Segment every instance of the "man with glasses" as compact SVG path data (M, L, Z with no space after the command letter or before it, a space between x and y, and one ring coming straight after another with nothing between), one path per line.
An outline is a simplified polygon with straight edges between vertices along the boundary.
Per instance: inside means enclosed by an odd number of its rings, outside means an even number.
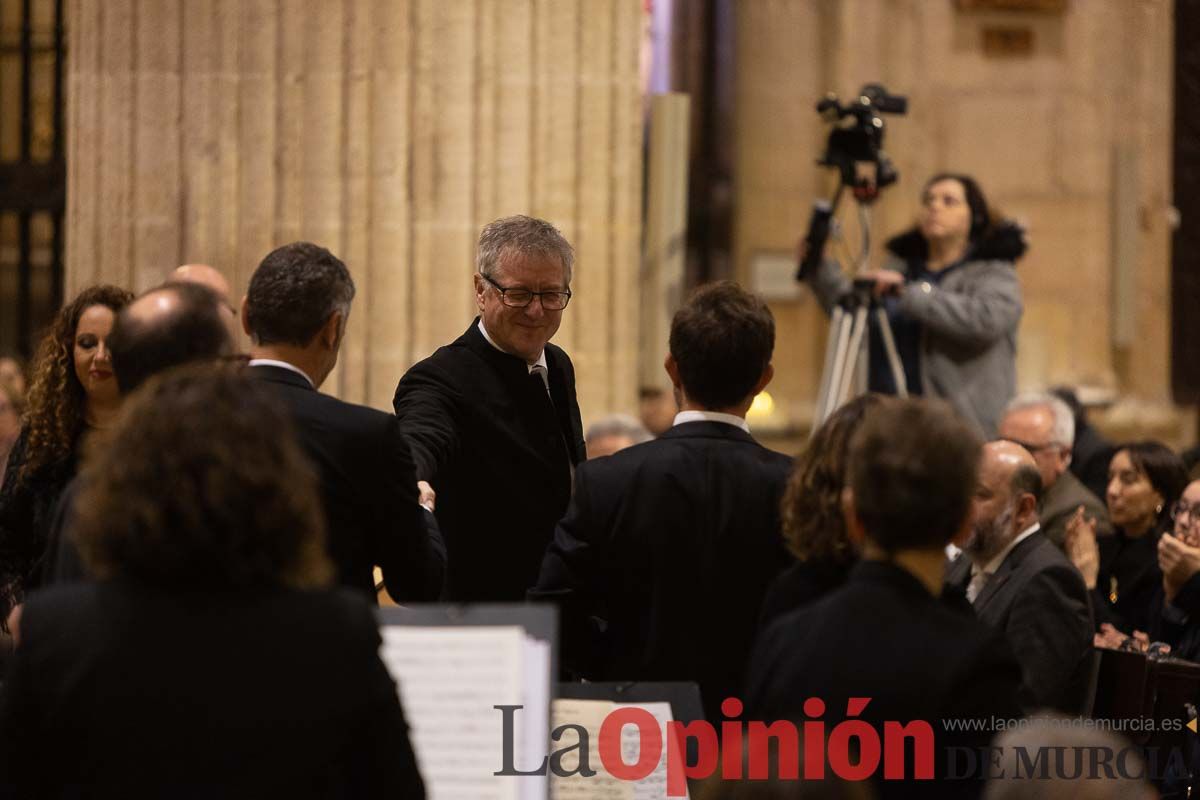
M1027 394L1017 398L1008 404L999 426L999 437L1020 445L1032 454L1042 481L1043 495L1037 512L1043 533L1061 549L1069 520L1082 506L1085 516L1097 520L1097 536L1104 536L1112 533L1106 507L1069 469L1075 432L1074 417L1069 407L1057 397L1047 394Z
M563 349L551 344L569 301L574 254L570 245L547 221L515 215L485 225L478 243L474 289L479 314L461 337L412 367L398 383L393 406L412 448L422 502L434 507L448 550L447 599L458 601L520 601L535 580L544 551L570 499L574 467L586 457L572 363Z

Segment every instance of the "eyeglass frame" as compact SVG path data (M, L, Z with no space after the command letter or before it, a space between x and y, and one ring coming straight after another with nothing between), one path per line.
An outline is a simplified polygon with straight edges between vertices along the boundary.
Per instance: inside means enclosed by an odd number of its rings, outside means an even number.
M503 287L487 275L479 273L484 279L500 292L502 303L508 308L526 308L531 304L536 296L545 311L560 311L566 308L573 294L569 289L562 291L550 291L536 292L519 286L509 287ZM506 294L511 291L522 291L530 293L529 301L520 305L509 302ZM548 295L566 295L561 308L554 308L548 307L542 298Z
M1195 526L1200 523L1200 503L1187 504L1185 500L1180 499L1171 506L1169 518L1174 522L1183 513L1187 513L1189 517L1189 526Z
M1052 449L1056 449L1061 452L1070 449L1061 443L1054 440L1038 445L1010 437L1003 437L1002 440L1015 444L1023 448L1032 455L1044 451Z

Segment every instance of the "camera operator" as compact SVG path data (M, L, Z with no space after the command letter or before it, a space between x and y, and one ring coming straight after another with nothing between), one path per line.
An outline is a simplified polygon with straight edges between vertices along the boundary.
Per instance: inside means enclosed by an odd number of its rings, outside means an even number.
M1027 250L1022 231L1016 224L992 216L982 192L975 180L965 175L945 173L932 177L924 187L916 226L887 241L888 259L883 268L855 276L874 282L874 291L885 307L910 393L943 397L988 438L993 438L1003 409L1015 393L1016 331L1022 312L1021 292L1013 264ZM808 280L827 313L852 289L852 281L833 260L823 259ZM885 393L897 392L874 316L870 318L868 390Z

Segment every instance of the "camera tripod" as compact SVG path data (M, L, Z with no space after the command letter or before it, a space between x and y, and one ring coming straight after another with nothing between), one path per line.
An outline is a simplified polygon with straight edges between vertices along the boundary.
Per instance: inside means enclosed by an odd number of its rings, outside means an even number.
M853 282L853 289L842 297L832 311L821 381L812 431L816 431L851 395L860 359L867 347L866 335L870 322L870 317L874 315L881 337L897 396L908 397L907 383L886 310L874 293L874 281L858 279Z

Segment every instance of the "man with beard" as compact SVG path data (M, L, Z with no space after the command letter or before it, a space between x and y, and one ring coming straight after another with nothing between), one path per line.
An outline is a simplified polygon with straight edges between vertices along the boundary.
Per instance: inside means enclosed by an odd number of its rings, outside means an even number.
M1009 441L993 441L984 447L972 510L972 532L961 555L948 569L946 583L963 591L981 621L1004 633L1023 670L1024 698L1032 708L1050 707L1071 713L1084 711L1090 673L1093 622L1084 580L1075 567L1040 530L1037 510L1042 481L1035 461L1026 449Z

